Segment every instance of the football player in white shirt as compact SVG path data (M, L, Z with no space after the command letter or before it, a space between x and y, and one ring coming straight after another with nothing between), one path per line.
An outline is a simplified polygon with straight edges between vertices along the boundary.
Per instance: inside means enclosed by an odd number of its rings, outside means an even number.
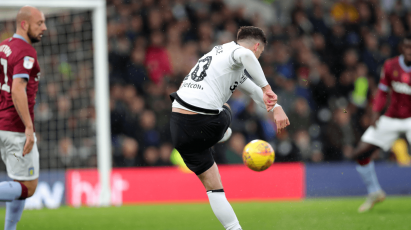
M260 28L249 26L238 29L237 42L232 42L215 47L201 58L185 78L178 91L169 95L173 102L170 123L171 135L174 146L178 150L187 166L191 170L198 176L206 189L210 204L213 211L226 230L240 230L241 226L231 206L226 198L218 169L212 155L212 146L219 142L225 141L232 135L229 126L231 122L231 110L226 103L236 88L248 95L260 106L273 113L278 133L291 123L281 107L277 103L277 96L272 90L266 79L258 60L266 43L266 36ZM245 75L246 69L252 80Z

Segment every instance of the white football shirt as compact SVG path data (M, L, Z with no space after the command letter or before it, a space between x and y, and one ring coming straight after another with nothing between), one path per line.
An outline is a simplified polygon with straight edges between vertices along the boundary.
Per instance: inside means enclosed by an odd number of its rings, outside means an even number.
M185 78L176 94L186 103L193 106L210 110L219 110L221 113L223 104L228 100L236 88L248 79L244 72L245 68L252 69L256 76L251 75L251 77L258 77L258 81L260 88L268 85L261 68L254 54L249 50L239 45L235 42L231 42L222 45L216 46L208 53L201 57L197 63ZM172 107L184 109L192 111L174 100ZM208 113L201 112L203 115ZM251 68L250 64L254 64Z

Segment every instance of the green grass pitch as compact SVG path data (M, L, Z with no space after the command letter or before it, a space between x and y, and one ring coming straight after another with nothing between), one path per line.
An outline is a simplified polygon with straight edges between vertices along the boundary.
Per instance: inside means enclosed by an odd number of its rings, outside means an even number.
M411 197L388 197L383 203L376 205L370 213L357 214L357 207L363 202L364 198L312 199L302 201L282 202L255 202L233 203L232 205L244 230L280 229L295 230L310 230L329 229L333 230L348 229L353 230L357 229L366 230L388 229L392 230L411 229ZM102 208L89 208L85 207L79 208L64 207L54 210L43 209L39 210L25 210L17 229L33 229L44 230L49 229L104 230L113 229L126 230L130 229L149 230L207 230L224 229L214 215L208 203L202 204L175 204L153 205L142 205ZM0 209L0 230L4 225L4 219L5 209Z

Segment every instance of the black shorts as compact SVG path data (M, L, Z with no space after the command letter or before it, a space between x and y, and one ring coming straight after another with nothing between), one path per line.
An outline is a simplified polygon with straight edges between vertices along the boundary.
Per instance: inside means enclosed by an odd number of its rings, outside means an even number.
M171 115L170 122L171 135L173 144L179 152L188 168L198 175L209 169L214 163L214 159L212 155L212 147L221 140L231 123L232 116L231 111L228 107L224 105L224 110L217 115L208 115L196 114L192 115L176 113L174 111Z

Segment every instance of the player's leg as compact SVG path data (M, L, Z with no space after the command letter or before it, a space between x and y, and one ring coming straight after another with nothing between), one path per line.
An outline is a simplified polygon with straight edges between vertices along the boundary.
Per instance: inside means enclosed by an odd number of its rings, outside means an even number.
M18 199L24 199L28 197L28 188L23 184L19 182L15 181L2 181L4 182L0 182L0 201L3 202L9 202Z
M228 128L224 135L220 141L217 143L222 143L226 141L231 137L232 133L232 131L230 127L228 127ZM226 102L223 107L228 110L231 115L232 113L231 108Z
M198 176L207 191L207 193L211 207L214 213L218 219L225 229L232 230L240 230L242 229L232 207L226 198L221 179L216 162L209 169L199 175Z
M17 224L21 217L25 203L25 199L33 195L37 187L39 171L39 156L36 143L35 143L31 152L23 157L22 155L25 138L24 133L19 133L0 131L0 142L2 159L6 165L8 176L15 181L8 181L0 182L0 201L6 202L6 207L5 230L15 230Z
M206 189L210 204L214 213L226 230L240 230L242 229L232 207L226 198L221 179L221 177L216 164L212 158L211 150L210 148L209 159L205 161L213 162L212 166L206 170L200 173L196 173ZM231 130L229 126L231 123L231 118L232 116L231 109L227 103L223 105L225 115L221 114L221 122L226 124L226 129L224 136L221 140L227 140L231 135Z
M356 160L358 164L356 168L367 188L367 193L368 193L366 201L359 207L358 212L365 212L371 210L375 204L384 200L385 198L385 193L382 189L378 181L377 175L375 170L374 163L371 158L372 153L379 148L380 148L386 151L389 150L393 142L398 138L399 134L398 130L401 125L391 119L384 116L381 116L376 128L372 127L369 127L362 137L358 147L354 151L353 156Z
M371 159L371 155L380 147L377 146L366 142L360 141L357 147L354 149L353 154L353 159L357 160L358 161L366 161L367 159Z
M223 112L218 115L212 116L188 115L176 113L171 113L170 122L171 135L173 144L178 151L189 169L197 175L206 189L210 204L215 215L226 229L237 230L241 229L237 218L231 206L226 199L219 172L212 155L212 151L211 147L217 143L223 137L231 122L231 112L227 105ZM214 124L221 124L219 127Z
M374 163L371 159L371 154L376 150L380 148L376 146L362 141L361 141L358 146L356 150L354 151L354 155L357 156L357 162L356 171L360 174L361 178L366 186L368 195L365 202L359 207L358 212L364 212L369 211L375 204L384 200L385 198L385 194L380 185L375 171Z
M32 196L34 193L36 189L38 183L38 179L34 179L36 180L24 181L6 181L0 182L0 201L5 202L14 201L12 200L20 199L24 199Z
M358 146L356 150L354 151L354 155L359 156L355 159L357 159L357 164L356 168L362 179L367 188L367 190L368 194L372 194L382 190L380 185L378 181L374 166L374 162L371 159L371 154L380 147L364 142L361 141Z
M24 209L25 201L26 198L31 197L34 193L36 189L38 183L38 179L34 179L36 180L26 181L13 181L18 183L23 187L21 188L25 187L25 190L21 193L24 193L17 199L7 202L6 203L6 209L5 224L4 229L7 230L15 230L17 226L17 223L20 221L22 213Z

